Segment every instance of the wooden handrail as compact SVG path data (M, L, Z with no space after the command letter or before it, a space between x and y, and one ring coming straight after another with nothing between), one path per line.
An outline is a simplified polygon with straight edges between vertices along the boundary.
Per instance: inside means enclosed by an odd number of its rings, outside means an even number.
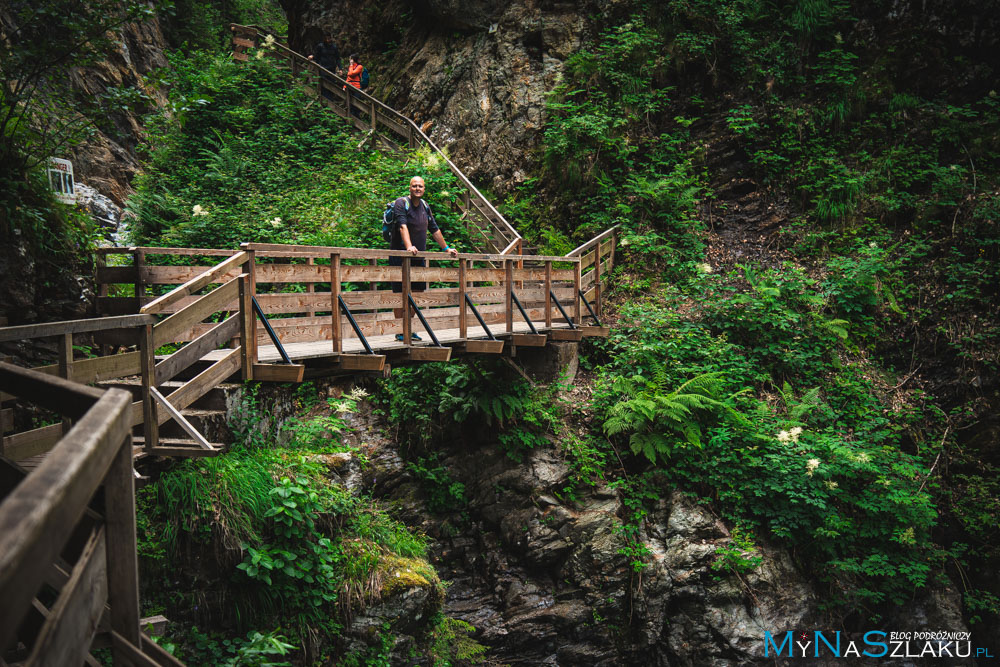
M414 254L404 250L371 249L365 248L345 248L321 246L294 245L259 243L245 243L240 245L243 251L254 250L258 257L327 257L332 253L337 253L343 258L378 259L386 259L390 257L406 257L456 261L460 259L479 261L521 260L526 261L554 261L570 263L578 263L580 258L563 256L519 255L460 253L457 258L453 258L446 252L419 252Z
M228 259L218 264L184 284L140 308L140 313L153 314L161 311L166 307L191 294L211 283L246 261L247 257L246 252L239 252Z
M142 326L152 323L156 319L149 315L140 314L98 318L82 320L74 320L13 326L0 328L0 342L16 341L57 335L101 331Z
M581 245L568 253L567 253L566 257L577 257L584 252L588 250L593 246L601 242L610 236L614 236L620 225L616 225Z
M6 648L14 637L22 618L87 508L97 488L108 476L120 453L126 451L129 462L132 451L128 447L131 395L124 390L112 389L103 392L39 373L0 363L0 386L5 390L34 397L45 396L47 392L64 394L73 384L79 396L73 405L52 406L60 413L74 417L81 403L90 406L38 467L20 482L0 504L0 597L5 601L0 607L0 650ZM125 588L135 592L135 609L124 609L122 599L112 604L112 622L116 630L138 637L138 590L136 581L124 582ZM90 646L90 636L83 629L80 641L59 648L72 654L81 661ZM109 537L108 560L112 558L111 546L132 550L131 561L134 568L135 535L133 530L130 545ZM57 618L55 614L46 620L46 629L75 619ZM107 577L129 577L128 570L117 572L106 566ZM135 619L135 627L127 629L119 623L123 616ZM119 475L124 472L131 486L131 468L129 464L126 470L117 465ZM108 586L111 591L123 590L115 583ZM115 488L115 500L125 496ZM44 628L40 636L47 636Z

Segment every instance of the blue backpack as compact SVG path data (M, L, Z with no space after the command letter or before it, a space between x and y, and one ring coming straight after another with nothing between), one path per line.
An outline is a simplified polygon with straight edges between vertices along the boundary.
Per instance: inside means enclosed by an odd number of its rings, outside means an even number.
M397 226L394 214L394 206L396 199L387 203L382 216L382 235L383 239L386 243L390 243ZM427 213L428 219L434 219L430 206L425 200L421 200ZM409 197L403 197L405 209L408 213L410 206L410 201Z
M368 88L370 80L369 75L367 68L363 68L360 80L360 89L365 90Z

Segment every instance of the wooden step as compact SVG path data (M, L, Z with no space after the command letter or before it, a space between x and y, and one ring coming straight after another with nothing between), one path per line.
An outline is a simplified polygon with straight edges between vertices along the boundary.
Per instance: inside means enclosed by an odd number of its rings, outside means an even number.
M178 438L164 438L160 437L157 446L149 450L144 450L147 456L182 457L209 457L216 456L225 451L226 446L218 443L211 443L211 449L206 449L194 440ZM133 441L136 445L145 446L144 436L133 437Z

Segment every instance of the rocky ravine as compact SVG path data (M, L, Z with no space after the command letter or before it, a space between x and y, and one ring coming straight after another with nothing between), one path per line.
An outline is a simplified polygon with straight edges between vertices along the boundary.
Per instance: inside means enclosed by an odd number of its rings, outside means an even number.
M675 492L667 492L649 515L641 537L651 554L647 567L636 573L620 550L625 545L618 529L627 511L618 492L603 485L585 491L572 503L558 499L571 471L556 447L532 450L519 464L505 455L485 428L440 446L442 459L453 479L465 485L467 506L446 517L426 512L421 482L408 471L398 447L375 422L360 418L358 440L368 450L373 464L363 472L362 487L399 507L406 520L433 537L431 560L443 580L449 581L443 612L475 626L492 659L512 665L739 665L763 663L763 632L814 629L837 631L843 625L820 612L821 594L785 551L764 544L757 555L761 565L744 575L716 566L719 547L732 547L729 527L708 509ZM879 627L965 630L958 593L942 588L884 621Z

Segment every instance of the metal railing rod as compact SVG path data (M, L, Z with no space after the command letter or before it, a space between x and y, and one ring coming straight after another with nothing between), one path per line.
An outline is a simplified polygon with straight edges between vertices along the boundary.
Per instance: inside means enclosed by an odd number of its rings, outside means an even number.
M582 300L590 315L598 326L602 326L601 322L586 297L582 289L580 291L580 296Z
M338 301L342 309L346 315L352 328L364 347L367 353L373 355L375 354L348 307L341 296L338 295Z
M528 316L524 308L515 293L511 290L511 296L515 304L522 315L522 316L528 325L530 330L534 334L539 334L533 323Z
M497 338L492 333L469 296L466 293L465 297L466 301L480 325L480 326L486 333L489 339L496 342Z
M289 364L293 364L270 324L262 309L254 296L251 297L254 310L257 316L262 321L269 336L282 358L284 363Z
M411 294L408 294L409 302L416 313L421 323L426 331L430 336L433 342L436 347L443 347L440 343L435 334L423 315L416 303Z
M550 290L550 295L553 302L554 302L565 321L566 321L571 329L575 329L577 328L565 310L556 297L553 291Z

